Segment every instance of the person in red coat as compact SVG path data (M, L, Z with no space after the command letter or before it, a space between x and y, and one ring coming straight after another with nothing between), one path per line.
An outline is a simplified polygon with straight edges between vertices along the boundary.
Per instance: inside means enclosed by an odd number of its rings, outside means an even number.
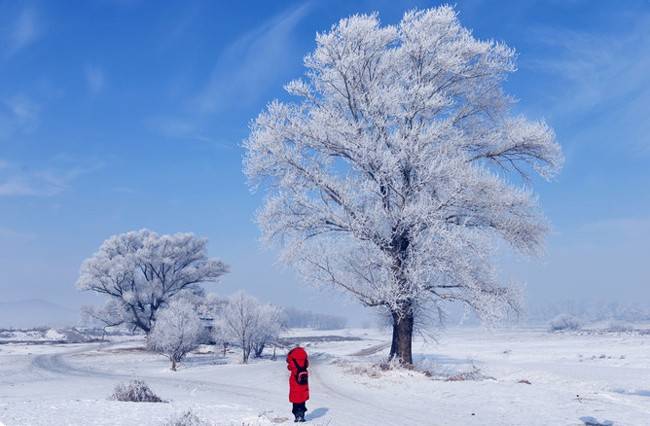
M288 353L286 358L287 364L287 368L291 373L289 379L289 399L293 406L292 412L295 417L294 422L305 422L305 413L307 410L305 403L309 398L308 372L307 370L309 366L308 356L305 350L301 346L297 346Z

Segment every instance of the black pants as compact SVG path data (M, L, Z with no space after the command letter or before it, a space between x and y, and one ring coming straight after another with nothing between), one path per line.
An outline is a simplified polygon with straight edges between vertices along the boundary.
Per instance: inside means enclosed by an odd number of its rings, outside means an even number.
M292 413L296 416L304 416L306 411L307 411L306 404L305 402L301 403L293 403Z

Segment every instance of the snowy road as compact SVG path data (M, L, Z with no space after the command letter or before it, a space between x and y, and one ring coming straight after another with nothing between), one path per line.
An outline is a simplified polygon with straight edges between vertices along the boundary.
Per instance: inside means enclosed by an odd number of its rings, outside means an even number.
M33 357L32 366L50 373L62 376L61 380L66 381L70 376L77 377L109 380L113 383L131 379L135 376L131 374L124 374L93 368L87 365L83 366L75 365L70 361L73 357L106 350L117 345L111 344L104 344L93 347L84 347L54 354L44 354ZM218 393L223 397L249 397L253 396L258 400L268 401L268 392L263 392L258 388L241 386L231 383L219 383L212 380L183 379L179 380L175 377L150 376L142 374L137 376L152 384L164 384L176 387L180 384L197 389L201 388Z
M173 389L172 393L177 395L200 394L219 403L235 407L252 401L272 421L279 421L287 416L289 405L286 401L286 375L283 363L274 363L277 372L249 386L237 384L236 376L228 375L229 380L201 379L190 376L178 377L185 372L181 371L177 375L145 370L141 371L136 375L86 362L80 361L89 358L98 358L98 354L107 353L122 344L87 344L67 348L63 346L52 347L53 353L43 353L30 357L30 363L25 365L22 371L12 375L11 386L18 387L37 382L43 383L48 388L68 389L80 381L104 389L111 389L116 383L137 377L144 380L164 397L163 389ZM409 417L387 408L386 404L374 405L370 402L354 396L334 383L323 380L318 373L321 365L327 365L315 357L312 363L311 387L312 394L317 396L309 403L310 412L308 418L316 424L348 424L346 419L357 418L355 424L364 425L393 424L403 424L407 420L416 425L419 419ZM47 416L42 423L36 419L28 420L35 422L30 424L51 424L51 417ZM80 395L74 395L74 402L84 401ZM4 376L1 383L8 385L9 376ZM249 377L248 371L238 368L242 373ZM363 413L363 419L358 419L359 413ZM75 419L64 420L74 423ZM255 364L248 368L257 368ZM319 406L318 402L327 404ZM245 382L248 378L240 378ZM331 407L337 407L334 412Z
M422 419L411 417L397 409L393 409L385 401L377 405L361 397L353 396L345 388L337 387L336 383L323 380L318 371L323 364L316 355L312 360L311 379L310 384L313 395L318 395L315 400L323 402L327 401L327 405L337 407L334 414L329 407L316 407L312 401L308 418L319 423L340 419L342 424L346 423L344 419L356 419L354 424L363 425L396 424L419 424ZM264 412L274 412L269 408L279 404L278 390L283 393L286 382L284 371L279 384L277 380L269 380L256 386L243 386L230 383L221 383L214 380L202 380L169 376L163 377L156 375L139 374L138 377L144 380L154 388L161 388L166 386L209 393L215 400L232 404L240 404L245 398L267 406ZM76 348L59 353L37 355L32 360L32 367L54 375L61 376L57 379L67 384L73 376L77 378L107 380L112 384L134 378L129 374L123 374L94 368L88 365L75 365L73 359L96 352L101 352L116 346L111 344L102 344ZM385 348L387 344L382 344L368 353L376 353L376 349ZM359 418L359 413L363 413L363 419ZM284 417L279 414L276 418ZM288 404L284 404L285 411Z

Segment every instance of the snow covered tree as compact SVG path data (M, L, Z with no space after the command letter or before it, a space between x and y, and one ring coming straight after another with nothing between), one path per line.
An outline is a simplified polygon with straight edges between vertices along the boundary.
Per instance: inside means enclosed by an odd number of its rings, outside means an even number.
M258 326L252 340L253 355L257 358L261 357L264 350L267 345L276 341L286 322L284 313L279 307L268 304L262 304L260 307Z
M364 306L385 308L393 321L393 342L390 355L407 364L412 362L411 343L416 316L441 307L442 302L458 301L471 307L484 319L496 319L517 306L517 291L499 282L492 261L499 240L504 240L521 253L534 254L540 250L547 226L529 186L532 171L549 180L561 169L562 153L551 129L543 122L512 115L513 99L502 92L502 82L515 68L515 52L503 44L475 39L469 30L462 27L453 8L446 6L406 13L398 26L381 26L377 15L356 15L338 22L329 32L317 35L315 51L305 57L306 78L290 82L285 89L299 101L288 103L273 100L252 124L245 146L244 168L253 188L268 189L268 196L258 219L265 239L283 247L283 260L295 266L306 279L318 284L331 284L357 298Z
M123 325L149 333L156 318L157 311L168 304L171 298L183 292L202 294L200 283L216 282L218 278L228 271L228 267L221 261L207 256L207 240L188 233L181 233L170 235L161 235L145 229L117 235L107 239L93 256L83 262L77 284L78 289L90 291L105 295L109 298L105 308L93 310L92 315L109 326Z
M167 357L172 362L171 369L175 372L177 365L187 354L198 346L198 340L203 327L202 323L196 310L196 306L187 300L178 298L171 301L168 306L162 309L158 315L154 325L151 331L147 337L147 344L150 349Z
M251 352L255 351L256 356L259 356L267 343L278 336L281 326L281 310L273 306L261 303L255 298L241 291L230 297L220 316L215 322L215 340L222 343L230 342L241 347L242 351L242 363L248 363Z

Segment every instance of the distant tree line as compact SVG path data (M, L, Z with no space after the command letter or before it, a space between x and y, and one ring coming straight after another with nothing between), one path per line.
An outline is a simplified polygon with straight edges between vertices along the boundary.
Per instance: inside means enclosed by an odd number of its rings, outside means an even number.
M650 321L650 305L639 303L630 303L610 301L584 300L568 300L566 301L550 303L530 307L528 311L528 320L532 322L544 322L552 319L560 315L567 314L585 321L593 321L614 320L634 322L635 321Z
M341 316L317 313L307 311L294 308L285 308L284 312L286 317L287 326L291 328L311 328L319 330L336 329L341 329L346 327L347 323L347 319Z

